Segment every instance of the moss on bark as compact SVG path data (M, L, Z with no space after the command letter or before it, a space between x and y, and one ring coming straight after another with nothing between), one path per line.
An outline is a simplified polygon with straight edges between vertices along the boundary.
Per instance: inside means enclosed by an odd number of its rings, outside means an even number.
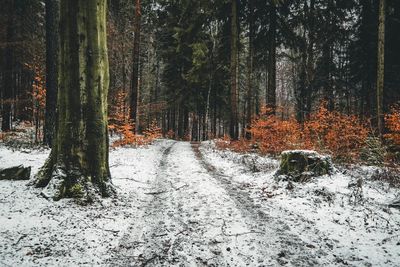
M106 0L62 0L60 18L60 52L59 75L59 91L57 103L57 120L55 141L49 158L37 176L36 185L40 187L46 187L47 196L57 199L65 197L78 197L87 196L95 192L99 193L103 196L108 196L114 192L111 182L108 159L107 97L108 92L109 76L106 36Z

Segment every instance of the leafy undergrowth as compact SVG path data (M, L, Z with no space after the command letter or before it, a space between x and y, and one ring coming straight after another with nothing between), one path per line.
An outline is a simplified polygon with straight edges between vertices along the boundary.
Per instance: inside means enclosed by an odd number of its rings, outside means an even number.
M114 105L110 105L110 111L109 122L108 126L111 137L111 147L132 146L140 146L152 144L154 140L159 138L162 136L161 131L156 121L154 121L145 129L141 135L135 134L135 123L131 120L130 115L130 107L126 105L127 93L120 91L116 95L113 99Z
M351 115L347 115L334 111L329 111L323 103L315 113L311 114L310 118L302 124L292 117L285 119L280 116L274 114L270 108L263 109L260 116L253 121L251 127L250 132L252 136L250 140L242 139L238 141L231 141L228 136L216 141L217 147L221 149L229 149L236 152L257 152L263 155L279 156L281 152L287 150L300 149L315 150L322 153L331 155L336 162L345 163L351 163L362 162L374 165L381 165L392 166L398 164L400 159L399 155L400 139L400 108L393 108L390 114L387 114L385 120L388 130L383 143L379 138L375 137L371 131L370 122L361 120L357 116Z
M112 139L111 147L116 148L116 147L129 146L137 147L138 146L143 146L151 144L157 139L162 138L161 129L158 127L156 122L154 122L145 130L144 130L142 135L138 135L133 132L134 128L133 123L125 123L119 126L113 125L109 125L110 130L111 134L111 141Z

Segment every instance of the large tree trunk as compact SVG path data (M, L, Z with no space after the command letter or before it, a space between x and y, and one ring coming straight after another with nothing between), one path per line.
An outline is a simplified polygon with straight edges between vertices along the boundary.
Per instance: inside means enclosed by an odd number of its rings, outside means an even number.
M57 130L50 157L37 175L36 183L37 187L46 187L44 194L56 200L65 197L77 197L89 200L96 193L106 196L113 192L108 161L107 99L109 80L109 75L106 36L106 0L61 0L60 33L60 65L57 122Z
M138 133L140 132L139 118L138 113L138 105L139 83L140 83L139 76L140 45L141 23L141 0L135 0L135 4L134 33L133 59L132 79L131 84L131 103L130 108L131 118L135 123L135 132Z
M383 102L384 80L384 73L385 67L384 69L385 53L385 4L386 0L380 0L379 9L379 13L378 36L378 55L377 78L377 91L376 96L377 96L376 100L377 102L376 106L377 116L377 123L379 134L382 135L384 126L383 109Z
M44 134L44 143L52 147L52 143L54 135L56 118L56 107L58 87L58 54L59 40L58 36L59 10L59 0L46 0L45 6L46 10L46 106L45 111Z
M230 126L230 137L234 140L238 139L239 128L238 121L238 88L238 30L238 19L237 15L238 13L237 4L237 0L232 0L231 3L231 60L230 64L231 80L231 90L230 95L231 95Z
M13 98L13 89L14 85L13 76L13 67L14 53L13 49L12 44L14 37L14 26L13 19L14 1L10 1L9 11L8 16L7 22L6 39L6 45L4 53L4 70L3 99L2 120L1 131L10 131L12 127L11 122L11 110Z

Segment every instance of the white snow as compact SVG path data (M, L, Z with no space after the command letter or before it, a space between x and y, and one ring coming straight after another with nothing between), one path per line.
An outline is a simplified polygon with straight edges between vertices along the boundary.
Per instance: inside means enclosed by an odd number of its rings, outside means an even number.
M399 191L385 183L368 180L376 167L357 167L347 175L336 171L334 175L315 178L311 182L303 184L294 184L294 190L287 189L288 182L279 182L274 178L275 168L268 172L250 173L243 164L237 164L238 158L248 156L226 151L218 151L213 144L205 142L202 149L207 161L216 166L219 172L228 174L230 178L236 182L238 187L242 182L250 183L255 198L262 198L265 211L272 216L285 220L292 232L308 243L316 247L325 247L326 253L331 255L332 260L331 264L344 264L368 266L400 266L400 213L398 209L389 208L387 205L395 198ZM363 185L357 193L357 187L348 187L356 179L363 178ZM260 158L259 161L266 160L266 158L253 155Z
M331 176L319 177L306 184L293 184L294 188L290 190L288 182L276 181L273 176L279 164L276 160L254 154L238 154L233 152L216 150L213 143L203 142L198 153L189 143L160 140L147 147L113 149L110 153L110 166L114 184L117 188L118 196L87 206L79 206L73 200L65 199L58 202L49 201L39 196L41 190L26 185L26 181L0 181L0 266L70 266L83 265L136 266L140 265L157 266L336 266L400 266L400 211L386 206L400 192L382 182L367 180L372 168L358 167L344 175L338 172ZM0 145L0 168L22 164L33 167L33 175L47 158L49 150L34 150L14 151ZM364 177L362 191L357 192L357 187L349 187L349 183Z

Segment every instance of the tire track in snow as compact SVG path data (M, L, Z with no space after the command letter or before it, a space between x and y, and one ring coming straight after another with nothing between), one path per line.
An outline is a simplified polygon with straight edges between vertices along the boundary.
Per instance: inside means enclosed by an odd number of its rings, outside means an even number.
M211 164L205 160L199 148L200 144L196 143L191 145L196 156L200 163L209 173L226 191L236 204L244 216L250 219L246 221L249 225L248 227L257 231L272 232L275 236L271 239L275 239L273 244L279 252L276 259L280 265L292 264L295 266L317 266L322 263L316 258L323 258L327 254L320 249L312 252L307 246L307 244L298 236L293 233L289 232L290 228L283 220L288 214L282 214L282 219L272 217L265 212L260 205L255 203L249 192L248 188L243 187L240 183L235 183L232 178L220 172Z
M113 255L107 261L108 266L144 266L151 262L154 258L145 259L141 251L146 242L142 238L147 234L144 230L147 225L141 225L135 222L129 226L127 231L120 240L118 247L114 248ZM155 204L153 200L157 197L158 194L162 194L162 191L153 191L163 189L160 184L154 184L154 182L158 182L161 173L165 170L167 158L170 153L172 148L175 144L175 142L168 142L165 147L165 142L160 142L155 145L161 145L160 149L161 157L157 167L155 178L153 177L151 188L147 188L152 192L144 192L142 196L142 207L141 214L143 218L149 216L149 212L154 208ZM142 229L137 229L142 226Z
M270 216L254 203L247 191L231 181L222 174L218 175L211 165L205 165L187 142L164 142L156 144L162 146L159 165L153 176L149 178L149 187L137 191L144 200L140 211L142 216L133 221L128 230L121 239L110 261L110 266L276 266L280 264L290 266L316 266L315 255L303 250L309 250L299 238L289 233L284 222Z
M275 266L270 260L272 255L264 241L259 244L253 237L259 233L247 228L242 215L226 191L215 182L199 163L192 150L189 143L177 142L171 148L165 151L150 189L152 194L148 196L146 204L148 204L143 213L143 219L132 223L130 227L131 231L126 233L112 259L112 266Z

